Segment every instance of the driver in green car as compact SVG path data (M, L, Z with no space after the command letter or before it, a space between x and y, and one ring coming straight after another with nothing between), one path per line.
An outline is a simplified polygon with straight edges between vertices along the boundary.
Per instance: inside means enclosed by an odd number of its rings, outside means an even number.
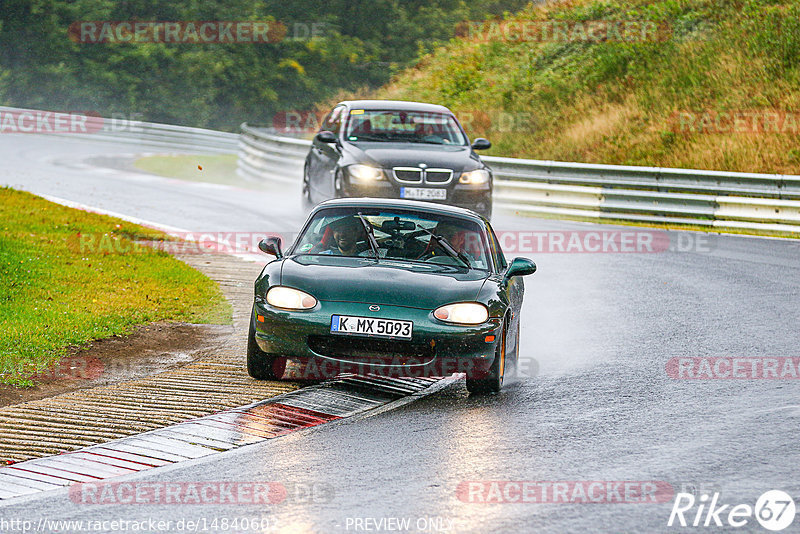
M348 256L357 256L365 250L357 245L359 241L366 239L363 225L359 219L355 217L345 217L331 223L333 242L329 248L320 252L320 254Z

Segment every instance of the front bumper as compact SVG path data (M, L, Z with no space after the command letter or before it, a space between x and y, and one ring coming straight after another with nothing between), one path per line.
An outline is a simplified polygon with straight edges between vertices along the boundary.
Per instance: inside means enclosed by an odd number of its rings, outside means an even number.
M279 310L257 300L254 309L255 338L260 349L271 355L287 357L304 365L305 379L328 379L343 373L367 374L372 373L388 376L444 376L458 372L473 377L484 376L494 360L495 350L500 338L501 319L492 317L485 323L475 326L463 326L447 324L433 318L431 311L401 306L381 306L378 312L370 312L368 303L330 302L320 301L314 309L303 312ZM412 340L337 334L331 334L331 316L336 314L413 321Z

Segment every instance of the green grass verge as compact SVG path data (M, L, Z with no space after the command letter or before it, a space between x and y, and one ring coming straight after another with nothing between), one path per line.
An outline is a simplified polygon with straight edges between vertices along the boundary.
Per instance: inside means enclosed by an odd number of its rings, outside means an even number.
M145 246L134 246L135 240L164 240L166 235L119 219L64 207L31 194L0 187L0 335L0 383L21 386L34 385L31 377L53 365L66 354L66 347L85 344L91 340L128 333L136 326L156 321L183 321L197 323L230 323L232 310L215 282L167 253Z
M237 175L237 154L224 154L222 155L164 155L148 156L137 159L134 163L135 168L157 175L189 181L221 184L252 189L261 189L267 186L258 182L246 180Z

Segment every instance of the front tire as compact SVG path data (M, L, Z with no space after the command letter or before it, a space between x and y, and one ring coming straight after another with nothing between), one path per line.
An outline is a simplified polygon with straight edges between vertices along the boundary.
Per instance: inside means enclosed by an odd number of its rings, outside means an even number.
M307 210L314 206L311 190L310 182L310 178L308 174L308 169L306 165L303 172L302 193L302 206L304 210Z
M493 209L493 203L490 197L485 203L484 208L477 212L488 220L491 221Z
M248 374L252 377L259 380L280 380L284 373L287 359L265 353L259 348L255 338L254 313L252 311L248 337L247 352L247 364Z
M334 192L334 198L342 198L345 196L344 191L344 185L343 181L344 179L341 171L337 171L334 178L333 188Z
M490 393L498 393L502 388L505 370L505 358L507 335L507 330L504 326L501 336L501 340L497 347L494 360L487 375L480 378L472 378L468 375L466 379L466 386L468 391L473 394Z

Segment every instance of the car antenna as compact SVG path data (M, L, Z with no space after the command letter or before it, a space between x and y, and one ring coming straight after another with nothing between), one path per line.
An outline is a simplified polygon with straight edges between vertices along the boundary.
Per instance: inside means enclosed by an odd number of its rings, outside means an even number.
M358 216L361 221L364 228L367 234L367 239L374 254L376 262L379 262L379 254L378 245L374 235L372 227L368 221L364 218L361 212L358 212Z

